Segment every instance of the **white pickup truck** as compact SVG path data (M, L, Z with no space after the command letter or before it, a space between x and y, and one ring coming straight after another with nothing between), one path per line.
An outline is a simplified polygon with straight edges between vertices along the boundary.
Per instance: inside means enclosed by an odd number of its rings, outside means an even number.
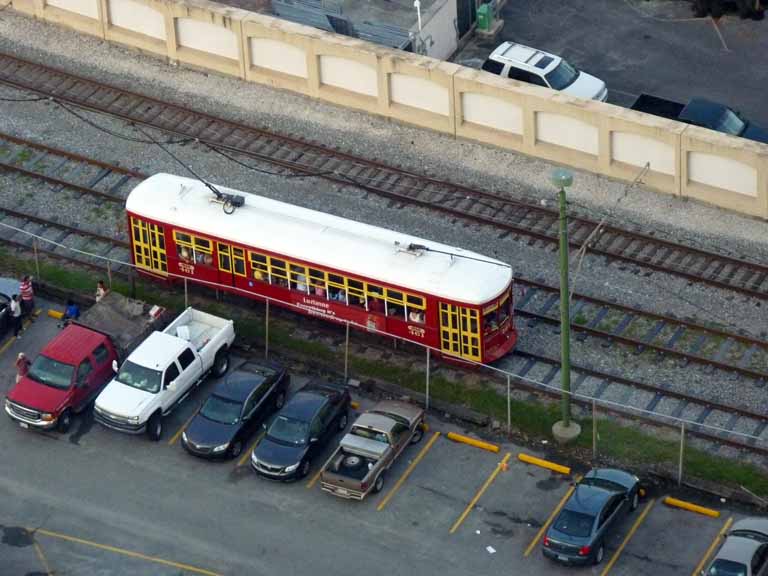
M122 365L114 378L97 397L94 412L96 421L115 430L136 434L146 431L150 439L156 441L160 439L163 429L162 418L173 410L210 373L217 377L221 376L227 371L229 364L228 350L235 338L233 322L189 307L161 332L156 330L134 350Z

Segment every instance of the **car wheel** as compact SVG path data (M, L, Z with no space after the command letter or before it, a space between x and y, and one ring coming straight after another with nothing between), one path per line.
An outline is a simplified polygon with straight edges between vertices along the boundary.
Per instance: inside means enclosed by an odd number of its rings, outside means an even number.
M338 427L339 431L344 431L347 425L348 421L348 416L347 412L344 412L339 418L338 423Z
M310 463L308 459L304 459L301 463L299 467L299 477L303 478L307 476L309 474L310 468Z
M229 367L229 355L228 350L224 349L220 349L217 353L215 357L213 369L213 373L215 377L220 377L224 375L227 371Z
M243 446L242 442L238 440L231 443L229 449L229 456L232 458L237 458L242 452Z
M379 493L383 489L385 481L384 480L384 474L382 473L376 480L372 489L373 493Z
M150 440L155 441L159 441L162 435L163 428L162 423L162 415L158 412L151 416L148 422L147 427L147 434Z
M604 547L602 543L601 543L598 548L595 554L594 560L594 564L597 565L601 563L604 557Z
M71 414L69 410L65 410L60 416L58 420L57 427L58 431L63 434L67 433L71 425Z
M416 444L420 442L422 440L424 433L422 426L419 424L411 437L410 442L412 444Z
M634 511L638 508L639 504L639 493L636 491L632 497L630 508L630 511Z
M278 410L282 409L285 403L285 394L284 392L280 392L275 399L275 408Z

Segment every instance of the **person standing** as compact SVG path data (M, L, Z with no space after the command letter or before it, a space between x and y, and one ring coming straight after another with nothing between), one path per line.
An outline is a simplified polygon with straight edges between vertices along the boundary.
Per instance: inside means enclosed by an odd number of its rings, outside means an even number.
M14 331L14 335L17 339L20 338L19 334L21 330L22 326L22 314L21 305L17 294L13 294L10 304L10 312L12 324Z
M26 274L20 284L19 291L21 298L21 302L22 314L31 318L34 307L34 293L32 283L32 278Z
M103 297L108 293L108 289L106 288L105 284L102 280L98 280L95 296L96 303L100 302Z
M20 352L17 357L15 364L17 372L16 380L17 385L22 378L28 374L31 363L24 353Z

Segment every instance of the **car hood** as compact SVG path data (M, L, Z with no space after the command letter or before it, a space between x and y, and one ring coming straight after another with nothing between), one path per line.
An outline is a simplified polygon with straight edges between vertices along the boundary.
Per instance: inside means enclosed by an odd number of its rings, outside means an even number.
M575 81L564 89L563 92L569 95L585 99L604 100L607 96L607 92L605 82L587 73L580 71L579 75Z
M271 440L266 436L258 445L254 452L257 459L270 465L282 467L296 464L302 460L307 450L307 446L291 446L279 443Z
M140 415L142 410L155 396L155 394L125 385L113 379L102 392L98 396L96 402L96 407L117 415L128 417Z
M199 446L218 446L230 442L239 428L239 423L234 425L230 425L212 421L199 414L197 414L189 425L185 430L187 440Z
M7 396L9 400L44 412L52 412L57 410L66 400L69 394L69 389L64 390L45 385L34 380L28 377L23 377L9 392Z
M754 125L750 123L747 126L746 130L743 132L742 137L756 141L768 144L768 131L764 129L759 126Z

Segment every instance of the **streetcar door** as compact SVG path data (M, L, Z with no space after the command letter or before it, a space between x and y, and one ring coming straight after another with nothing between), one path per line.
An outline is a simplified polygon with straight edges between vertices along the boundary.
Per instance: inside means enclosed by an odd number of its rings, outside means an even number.
M440 320L441 350L449 355L479 362L481 360L479 314L477 309L462 307L440 301Z
M238 280L244 280L246 277L245 254L244 249L217 241L218 269L219 283L229 286L238 286Z
M139 268L166 277L168 272L164 229L156 224L145 221L135 217L131 217L132 238L134 263Z

